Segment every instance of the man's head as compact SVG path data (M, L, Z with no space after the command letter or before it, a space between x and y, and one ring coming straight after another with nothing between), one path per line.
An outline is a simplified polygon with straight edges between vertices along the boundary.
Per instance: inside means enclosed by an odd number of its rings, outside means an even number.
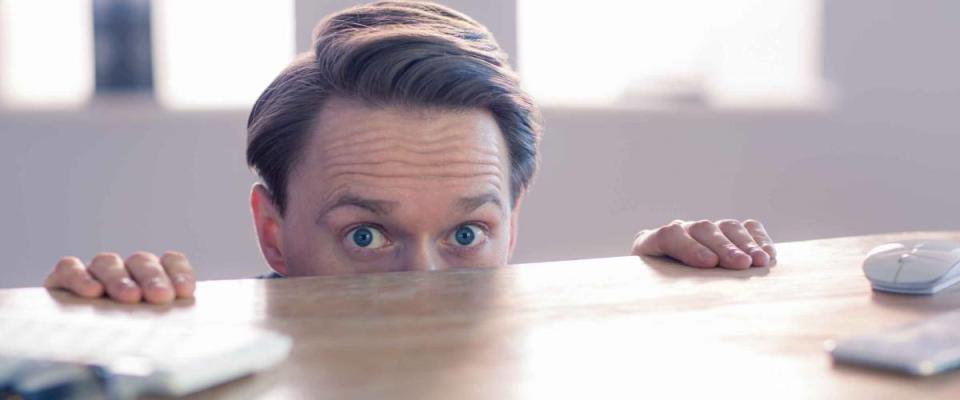
M537 111L528 96L520 90L518 81L492 36L482 25L455 11L429 3L383 2L342 11L323 20L314 33L314 52L303 55L277 77L256 102L249 119L247 160L264 182L254 187L251 201L261 248L272 268L287 275L301 275L413 269L502 265L506 263L516 238L517 209L536 168L539 131Z

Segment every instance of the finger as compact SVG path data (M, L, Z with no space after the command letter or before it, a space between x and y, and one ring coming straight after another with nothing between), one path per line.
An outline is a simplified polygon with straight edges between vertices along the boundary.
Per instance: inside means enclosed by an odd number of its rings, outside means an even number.
M744 269L749 268L752 263L752 258L741 250L727 238L713 222L707 221L699 221L689 225L687 229L690 236L700 243L708 248L719 257L719 266L730 269Z
M755 241L753 237L745 228L741 222L734 220L723 220L716 223L722 233L734 244L739 248L752 257L752 266L765 266L769 264L771 258Z
M671 225L682 225L685 221L677 219L665 225L658 229L650 230L642 230L636 234L633 246L632 253L633 255L644 256L664 256L666 255L659 246L658 240L657 240L661 230L667 229Z
M639 243L640 255L668 256L680 261L686 265L703 268L711 268L717 266L718 260L715 254L692 238L679 222L675 222L657 229L645 237L643 243Z
M82 297L92 298L102 296L104 290L103 286L92 277L82 262L78 259L74 257L64 257L60 259L46 279L44 286L50 289L64 289Z
M89 266L89 272L104 286L109 297L121 302L130 303L140 302L142 293L140 289L134 281L130 277L119 255L112 253L101 253L94 257Z
M769 255L772 261L776 260L777 255L773 240L771 239L764 226L759 221L751 219L747 219L743 224L745 228L751 235L759 246Z
M651 239L656 231L646 230L642 230L636 234L631 253L638 256L662 256L663 254Z
M158 257L152 253L146 252L135 252L125 260L126 268L141 288L143 296L148 302L158 304L171 302L175 295L173 286L165 271L161 265Z
M192 267L185 255L179 252L167 251L161 256L160 261L168 276L173 283L176 292L176 296L180 298L188 298L193 297L195 289L196 282Z

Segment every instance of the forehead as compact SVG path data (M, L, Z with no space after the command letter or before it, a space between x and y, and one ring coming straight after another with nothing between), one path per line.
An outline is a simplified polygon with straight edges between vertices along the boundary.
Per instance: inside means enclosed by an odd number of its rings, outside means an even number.
M414 108L398 106L371 106L356 101L334 98L324 104L304 151L303 158L290 182L303 188L291 187L291 195L301 189L320 202L344 193L401 200L405 197L420 199L460 195L474 195L481 192L509 193L509 158L503 138L495 119L489 112L479 109L458 110Z

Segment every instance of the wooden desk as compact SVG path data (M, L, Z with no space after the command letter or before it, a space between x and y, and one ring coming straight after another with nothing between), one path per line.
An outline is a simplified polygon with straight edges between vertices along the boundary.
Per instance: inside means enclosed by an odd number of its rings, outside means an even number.
M664 260L629 257L523 265L497 269L275 280L210 281L199 284L196 300L166 307L117 305L104 300L86 301L40 289L0 290L0 317L136 319L162 319L185 324L257 324L293 335L296 343L291 358L280 368L200 393L194 397L462 399L475 398L612 398L671 397L726 398L735 396L785 398L960 398L960 372L922 379L832 364L822 345L827 339L875 331L959 308L960 287L932 296L898 296L872 292L860 269L864 253L876 245L899 239L931 238L960 240L960 232L881 235L779 244L779 266L745 271L700 270L678 266Z

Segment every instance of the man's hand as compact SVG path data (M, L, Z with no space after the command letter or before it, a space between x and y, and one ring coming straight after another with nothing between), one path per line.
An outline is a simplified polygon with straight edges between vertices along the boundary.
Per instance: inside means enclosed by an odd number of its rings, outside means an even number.
M722 220L714 222L704 220L695 222L676 220L655 230L646 230L639 232L633 246L632 254L640 256L667 256L691 266L705 268L721 267L729 269L746 269L752 266L758 267L775 265L776 261L776 252L772 241L760 222L753 220L740 221L734 220Z
M175 252L166 252L160 257L148 252L135 252L125 260L115 253L101 253L96 255L87 266L76 257L64 257L56 265L46 279L44 286L49 289L63 289L82 297L93 298L106 295L114 300L125 303L136 303L142 300L152 303L168 303L177 298L191 298L195 289L195 279L191 265L183 254Z

